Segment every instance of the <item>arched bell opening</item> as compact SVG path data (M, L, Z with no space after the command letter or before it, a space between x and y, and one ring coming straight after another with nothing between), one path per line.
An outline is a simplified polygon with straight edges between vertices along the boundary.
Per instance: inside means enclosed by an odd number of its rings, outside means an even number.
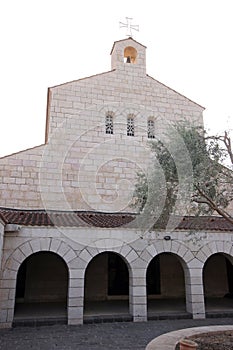
M137 50L134 48L130 46L129 46L124 49L124 61L125 63L134 64L137 62Z

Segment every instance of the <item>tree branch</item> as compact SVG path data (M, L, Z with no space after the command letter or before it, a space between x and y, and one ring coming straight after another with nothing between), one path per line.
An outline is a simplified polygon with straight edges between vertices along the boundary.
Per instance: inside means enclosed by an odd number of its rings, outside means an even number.
M223 141L225 145L231 161L231 162L233 166L233 154L231 145L231 141L230 137L226 131L225 130Z
M225 147L230 159L232 166L233 164L233 152L232 148L231 139L227 131L226 132L225 130L224 135L218 136L209 136L205 137L206 140L211 139L218 140L224 143Z
M224 217L226 220L232 224L233 224L233 217L229 214L217 206L217 204L202 190L196 185L195 186L195 187L200 195L202 197L206 199L204 200L207 200L202 202L210 206L210 208L217 212L220 216ZM199 201L194 199L195 202Z

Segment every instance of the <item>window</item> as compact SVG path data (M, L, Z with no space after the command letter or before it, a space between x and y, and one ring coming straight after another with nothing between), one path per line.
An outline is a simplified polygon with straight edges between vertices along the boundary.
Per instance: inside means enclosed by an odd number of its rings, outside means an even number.
M113 134L113 117L111 115L107 115L105 120L106 134Z
M127 136L134 136L134 118L132 117L128 117L127 120Z
M148 138L155 138L154 125L154 121L150 119L148 121Z

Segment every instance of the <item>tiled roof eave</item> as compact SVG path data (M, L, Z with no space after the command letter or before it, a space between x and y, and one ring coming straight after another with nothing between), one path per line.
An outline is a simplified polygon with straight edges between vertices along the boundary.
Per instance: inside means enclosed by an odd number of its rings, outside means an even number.
M112 213L88 211L55 211L57 210L46 211L42 209L34 210L0 208L0 220L2 220L4 224L15 224L27 227L86 227L96 227L104 229L108 229L121 227L125 227L135 229L139 229L134 221L137 215L134 213ZM233 224L221 217L182 217L176 228L176 231L190 231L213 232L233 232ZM163 229L157 229L153 231L163 231Z
M120 227L130 222L134 219L135 215L126 213L103 213L99 212L77 211L66 212L58 211L50 211L46 212L45 210L24 210L4 208L0 208L0 214L4 219L6 223L17 224L22 226L33 227L91 227L111 228Z

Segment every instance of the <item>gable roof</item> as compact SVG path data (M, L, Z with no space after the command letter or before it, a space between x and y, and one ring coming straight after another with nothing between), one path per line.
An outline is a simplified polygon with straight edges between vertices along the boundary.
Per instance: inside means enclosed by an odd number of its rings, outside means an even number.
M116 44L121 42L128 41L128 40L132 41L138 45L142 46L142 47L146 48L147 47L143 45L135 40L131 37L130 37L116 41L114 41L110 54L111 55L113 51Z

